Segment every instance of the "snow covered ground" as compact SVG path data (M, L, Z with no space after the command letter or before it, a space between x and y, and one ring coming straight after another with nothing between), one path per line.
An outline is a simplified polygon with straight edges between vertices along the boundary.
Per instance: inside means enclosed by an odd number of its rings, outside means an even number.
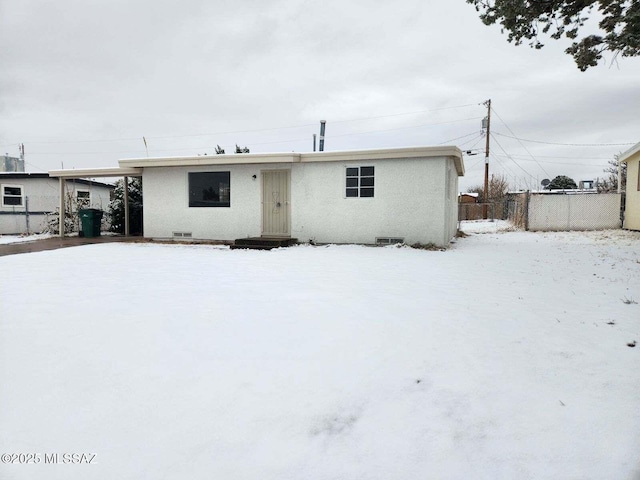
M33 454L39 464L19 464L20 457L2 457L1 479L386 479L640 479L640 347L627 347L640 336L640 234L622 231L586 233L489 233L461 238L446 252L393 247L305 246L269 251L239 251L220 247L141 244L103 244L0 257L0 454ZM64 463L64 459L90 460L90 464ZM63 457L64 453L90 454L96 457Z
M511 222L504 220L470 220L460 222L460 230L466 233L493 233L509 231L515 231L516 229Z
M0 235L0 245L4 244L17 243L29 242L49 238L53 235L49 234L34 234L32 235Z

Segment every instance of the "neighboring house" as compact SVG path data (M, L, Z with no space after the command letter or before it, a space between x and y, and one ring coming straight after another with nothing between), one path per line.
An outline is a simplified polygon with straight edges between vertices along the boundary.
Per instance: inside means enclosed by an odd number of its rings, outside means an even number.
M477 203L480 195L476 192L467 192L465 193L460 193L458 197L459 207L459 221L483 219L483 206ZM494 212L490 212L492 216Z
M38 233L47 229L47 215L55 212L59 209L60 197L58 180L50 177L47 173L0 173L0 234L15 234ZM103 209L108 207L113 186L98 182L81 179L66 180L67 199L72 208L87 206Z
M640 142L619 156L619 162L626 163L627 167L626 196L624 221L623 228L631 230L640 230Z
M263 236L292 237L304 242L382 244L399 242L447 245L456 233L458 178L464 174L462 154L457 147L420 147L334 152L263 154L244 154L186 157L128 159L119 161L121 171L141 171L144 199L144 236L154 238L186 238L231 241L241 238ZM69 171L51 172L52 176L64 176Z
M468 192L466 193L460 193L459 196L459 203L477 203L479 195L477 192Z

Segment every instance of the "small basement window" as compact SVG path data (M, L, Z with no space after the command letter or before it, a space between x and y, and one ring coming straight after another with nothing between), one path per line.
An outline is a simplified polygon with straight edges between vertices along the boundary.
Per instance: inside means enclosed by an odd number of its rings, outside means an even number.
M189 190L189 207L230 207L230 172L192 172L188 174Z
M0 186L2 194L2 206L23 206L23 187L20 185L5 185Z
M360 167L346 167L346 197L374 197L374 180L375 166L364 166Z

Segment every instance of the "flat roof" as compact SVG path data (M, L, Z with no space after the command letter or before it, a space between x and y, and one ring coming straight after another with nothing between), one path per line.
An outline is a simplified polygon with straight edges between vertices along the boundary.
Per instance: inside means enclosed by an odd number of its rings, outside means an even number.
M434 147L411 147L364 150L331 151L300 153L256 153L211 155L140 158L120 159L119 164L122 169L128 168L137 169L156 167L191 166L210 165L230 165L251 164L325 162L359 161L372 160L387 160L411 158L426 158L447 157L453 159L459 176L464 176L464 165L461 150L454 146L436 146Z

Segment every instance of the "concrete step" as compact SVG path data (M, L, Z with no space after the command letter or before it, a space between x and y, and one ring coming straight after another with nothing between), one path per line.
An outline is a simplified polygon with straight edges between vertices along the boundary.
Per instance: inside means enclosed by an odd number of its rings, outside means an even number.
M261 237L253 237L249 238L236 239L230 249L238 249L242 248L247 249L262 249L262 250L289 246L297 243L297 239L291 238Z

